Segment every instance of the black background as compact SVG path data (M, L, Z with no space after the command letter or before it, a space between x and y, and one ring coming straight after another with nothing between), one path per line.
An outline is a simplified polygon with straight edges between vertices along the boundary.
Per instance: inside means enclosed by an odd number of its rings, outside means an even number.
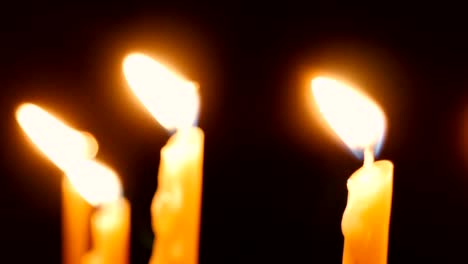
M461 263L466 259L468 211L467 125L467 105L468 40L462 12L426 5L379 6L310 2L306 5L288 3L243 4L239 2L210 4L122 4L72 3L50 4L40 1L35 4L22 3L10 8L2 8L0 72L2 136L0 239L2 246L0 257L8 263L60 263L60 183L62 174L25 139L14 118L14 111L19 104L27 101L37 103L80 129L92 132L100 143L98 157L119 172L132 207L132 263L147 263L151 250L152 237L149 208L156 186L159 151L170 135L149 116L129 92L121 72L121 61L131 51L145 51L200 83L202 102L199 125L205 132L204 195L200 263L340 263L343 241L340 229L341 217L346 204L346 180L361 164L317 119L310 102L309 81L318 73L331 73L357 84L381 105L388 117L388 130L385 144L379 158L390 159L395 165L389 263Z

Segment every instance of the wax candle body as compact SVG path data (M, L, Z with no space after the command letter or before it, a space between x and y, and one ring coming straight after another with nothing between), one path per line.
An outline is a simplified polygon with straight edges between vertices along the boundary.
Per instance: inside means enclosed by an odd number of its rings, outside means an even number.
M89 218L92 208L80 195L73 187L67 178L65 176L62 181L62 228L63 264L80 264L82 256L87 252L89 244Z
M344 239L343 264L387 264L388 239L391 207L393 178L393 164L389 161L384 160L366 164L358 170L349 178L347 186L349 191L348 198L348 202L342 220L342 228Z
M91 220L92 243L93 247L91 251L84 257L82 264L129 264L129 248L130 226L130 203L125 199L122 198L117 201L103 205L92 215Z
M165 147L161 151L161 158L158 176L158 188L152 203L152 223L156 238L153 247L153 254L149 264L198 264L198 253L201 201L203 150L204 135L201 129L193 127L177 131L169 140Z

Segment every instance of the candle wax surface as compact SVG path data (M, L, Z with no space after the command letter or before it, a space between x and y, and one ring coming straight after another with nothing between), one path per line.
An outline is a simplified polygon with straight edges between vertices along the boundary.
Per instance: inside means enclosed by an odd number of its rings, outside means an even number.
M155 234L155 240L150 264L194 264L198 263L200 217L202 180L203 147L204 137L203 131L196 126L175 132L161 151L161 159L158 177L158 187L152 203L152 223Z
M65 175L62 181L62 223L63 263L66 264L81 264L81 257L85 254L88 249L89 243L89 218L92 208L80 195L74 188Z
M130 227L130 203L125 199L122 198L109 204L105 204L98 208L91 218L92 243L93 248L83 259L83 264L129 264L129 249Z
M389 161L384 160L375 162L364 166L358 170L349 178L347 186L349 191L347 204L342 221L342 229L344 237L344 241L343 264L383 264L387 263L388 240L392 196L393 174L393 164Z

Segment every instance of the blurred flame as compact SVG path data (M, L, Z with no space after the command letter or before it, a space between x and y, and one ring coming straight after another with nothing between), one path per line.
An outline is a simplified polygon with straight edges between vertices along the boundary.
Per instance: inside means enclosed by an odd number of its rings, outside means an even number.
M119 199L122 194L122 186L115 172L108 167L94 160L81 160L76 162L65 171L68 178L74 188L87 202L94 206L97 206L103 204L110 203Z
M30 103L26 103L19 106L16 112L16 118L19 124L26 134L39 149L43 153L62 170L64 170L77 160L83 159L92 158L96 155L98 148L98 143L92 135L86 132L81 132L70 127L38 106Z
M384 135L386 123L385 115L378 105L365 95L359 92L348 84L326 77L317 77L311 81L313 95L323 116L327 122L339 137L353 150L357 149L362 150L372 148L379 144Z
M160 124L169 130L178 129L193 125L196 121L199 109L199 97L196 84L187 80L150 57L140 53L129 54L124 60L123 65L124 75L131 89L146 108Z

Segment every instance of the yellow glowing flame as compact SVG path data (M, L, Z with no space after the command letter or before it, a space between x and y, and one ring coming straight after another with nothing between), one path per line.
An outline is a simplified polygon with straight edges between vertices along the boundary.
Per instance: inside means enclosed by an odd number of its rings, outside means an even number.
M367 149L372 147L377 144L384 134L385 126L385 116L382 110L368 97L354 89L349 85L330 78L322 77L318 77L312 80L312 92L320 110L327 122L340 138L351 148Z
M193 125L197 118L199 107L199 98L196 84L187 80L150 57L139 53L135 53L127 56L123 63L123 68L124 74L129 85L135 94L146 108L161 125L170 130L189 126Z
M25 103L20 106L16 112L16 119L26 134L40 150L44 154L61 169L64 170L72 163L81 159L92 158L96 155L98 148L97 142L91 134L78 131L68 126L41 108L33 104Z
M94 206L113 202L119 199L122 194L122 186L115 172L108 167L94 160L81 160L72 164L65 172L72 185L79 194L89 203Z

